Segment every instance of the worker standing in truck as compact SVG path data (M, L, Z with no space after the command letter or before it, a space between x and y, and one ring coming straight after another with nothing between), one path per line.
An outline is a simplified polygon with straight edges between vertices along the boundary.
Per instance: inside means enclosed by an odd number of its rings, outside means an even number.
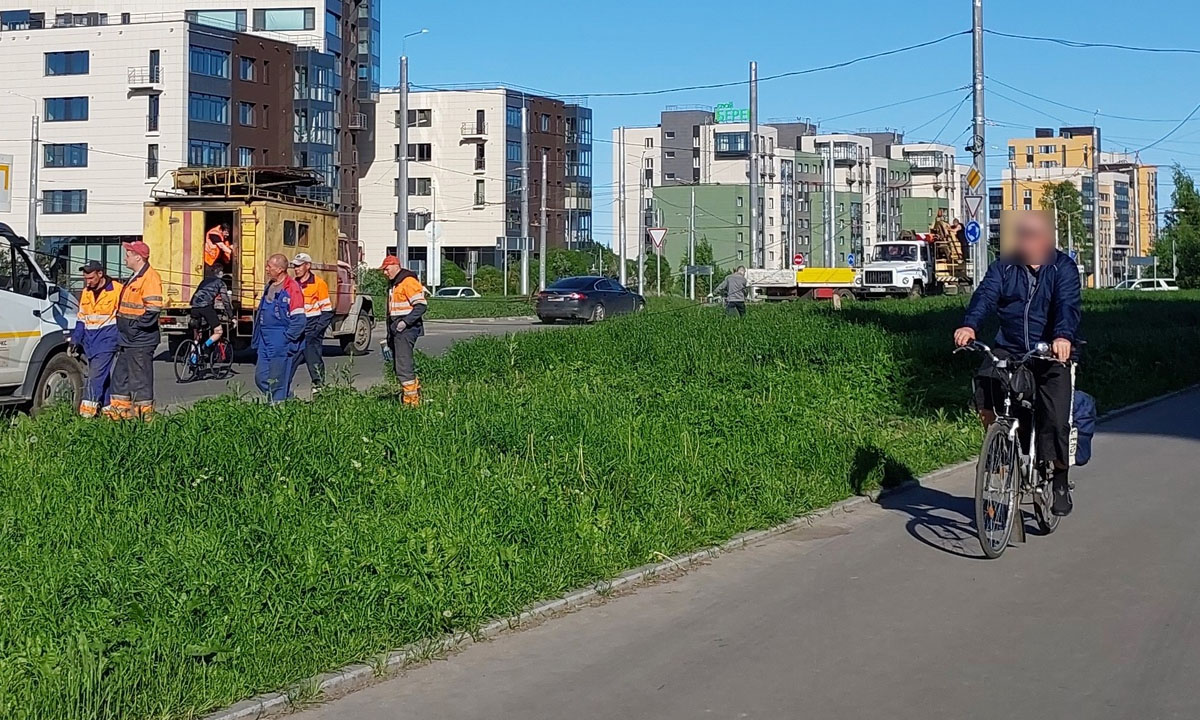
M204 273L206 277L215 276L221 274L222 269L232 269L233 248L231 240L231 232L228 224L223 223L209 229L205 235L204 250Z
M326 332L333 319L333 307L328 286L323 279L312 272L312 257L306 253L298 253L291 262L295 278L303 293L306 319L306 327L303 343L302 355L293 366L292 374L294 375L301 359L307 365L314 391L319 391L324 384L325 376L325 368L323 360L323 345Z
M414 356L416 342L424 333L423 317L427 309L427 302L422 284L414 272L402 267L397 257L389 256L384 259L382 269L389 279L388 304L388 343L392 351L395 374L402 387L404 405L414 407L420 405L420 383L415 371Z
M71 336L71 354L82 353L87 363L88 377L79 411L82 417L95 418L103 407L109 405L111 375L119 344L119 330L117 326L117 316L123 285L108 277L103 264L96 260L90 260L80 268L84 283L76 325Z
M124 285L119 296L119 306L116 319L119 332L119 347L112 373L112 391L110 403L103 411L105 416L115 419L135 417L148 419L155 413L153 357L160 340L159 317L165 304L161 276L149 265L150 249L144 242L123 243L126 265L134 274Z
M276 254L269 257L266 263L267 286L262 297L255 317L252 346L257 352L255 379L256 385L272 404L282 403L291 396L292 365L298 360L307 323L305 314L303 291L288 271L289 262L283 254Z

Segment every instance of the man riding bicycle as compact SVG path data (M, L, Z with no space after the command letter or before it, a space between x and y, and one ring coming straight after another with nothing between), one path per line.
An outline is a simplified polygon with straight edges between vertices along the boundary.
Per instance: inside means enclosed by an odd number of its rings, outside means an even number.
M1055 247L1053 218L1049 213L1025 211L1014 220L1015 242L1011 253L1007 253L991 265L972 297L963 324L954 334L955 345L963 347L975 341L981 327L994 313L1000 322L994 348L997 356L1021 356L1031 351L1039 343L1050 344L1055 362L1035 362L1031 367L1038 385L1034 407L1038 428L1037 447L1039 456L1053 461L1053 514L1060 517L1070 514L1072 507L1068 474L1070 463L1070 430L1073 383L1072 363L1078 359L1077 337L1081 316L1081 286L1078 267L1070 257ZM978 383L976 406L987 426L996 420L987 397L988 383Z
M209 332L210 336L201 346L206 350L221 340L225 331L223 316L227 319L232 310L232 300L226 276L214 275L204 279L193 294L190 313L194 323L199 323L199 327Z

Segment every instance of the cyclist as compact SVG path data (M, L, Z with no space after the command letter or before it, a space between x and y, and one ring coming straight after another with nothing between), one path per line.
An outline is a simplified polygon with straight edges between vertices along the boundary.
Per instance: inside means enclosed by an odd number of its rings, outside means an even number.
M190 314L193 319L202 323L202 327L210 331L210 336L202 347L207 350L220 341L225 331L221 318L222 314L229 314L232 309L232 300L226 278L228 276L211 276L204 279L193 294Z
M994 314L1000 323L994 350L998 357L1024 355L1040 342L1050 344L1054 362L1034 362L1031 367L1038 385L1034 407L1038 427L1037 448L1041 457L1052 461L1053 513L1058 516L1068 515L1073 510L1068 478L1069 460L1070 414L1073 389L1073 370L1069 365L1078 359L1077 337L1081 316L1081 286L1078 267L1070 257L1055 247L1053 218L1047 212L1023 211L1012 222L1016 239L1013 248L990 266L982 282L973 295L962 326L954 334L955 345L962 347L974 341L982 325ZM996 418L986 397L988 383L979 383L980 391L975 400L984 424L990 424Z

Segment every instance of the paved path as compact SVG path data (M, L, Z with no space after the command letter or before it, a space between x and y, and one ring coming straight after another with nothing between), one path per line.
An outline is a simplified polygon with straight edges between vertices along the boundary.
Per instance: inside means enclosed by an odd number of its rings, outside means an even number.
M235 377L224 380L208 380L181 385L176 382L172 363L167 357L165 342L161 347L155 367L155 389L159 407L170 409L188 405L200 399L232 391L257 395L254 385L253 354L239 356L234 366ZM501 335L546 327L528 318L501 318L492 320L464 321L434 321L427 323L426 334L418 344L418 350L428 355L441 355L458 341L484 335ZM378 327L370 354L359 357L350 357L343 354L336 342L328 342L325 348L328 377L335 379L347 373L353 378L355 386L364 389L382 382L384 374L378 344L385 336L385 331ZM298 397L310 397L311 384L306 367L300 367L296 377L295 391Z
M1097 466L1078 471L1077 511L1049 538L1034 537L996 561L982 560L972 529L972 472L956 472L931 486L884 499L885 507L866 506L722 558L688 576L468 649L459 655L295 716L297 720L472 719L775 718L926 720L930 718L1132 720L1200 718L1200 530L1196 521L1200 506L1200 393L1192 392L1106 424L1096 444Z

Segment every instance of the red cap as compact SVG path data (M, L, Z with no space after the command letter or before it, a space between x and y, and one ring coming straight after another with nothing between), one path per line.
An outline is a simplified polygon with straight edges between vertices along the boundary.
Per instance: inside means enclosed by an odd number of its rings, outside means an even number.
M136 242L124 243L123 244L124 249L134 253L149 261L150 257L150 249L148 245L141 241L134 241Z
M401 265L397 256L389 255L385 257L380 269L385 269L389 267L400 267Z

